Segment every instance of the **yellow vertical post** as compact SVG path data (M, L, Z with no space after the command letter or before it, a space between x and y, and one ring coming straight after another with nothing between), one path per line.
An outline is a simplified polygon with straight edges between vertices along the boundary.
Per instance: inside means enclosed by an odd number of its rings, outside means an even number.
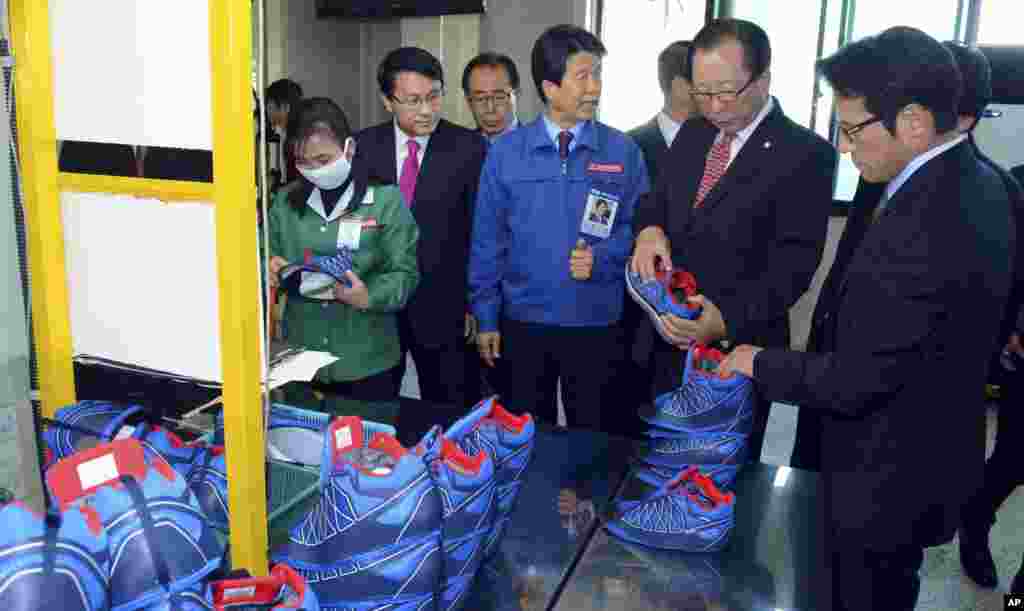
M268 539L265 482L265 454L261 394L262 366L261 351L259 273L256 258L258 253L254 166L254 134L251 112L252 99L250 70L252 53L251 4L249 0L209 0L212 71L213 155L223 386L232 561L233 568L246 568L254 575L266 575Z
M66 276L63 224L57 188L57 146L53 99L53 73L48 3L37 0L13 0L10 5L11 33L14 45L16 106L23 197L25 203L34 334L43 411L51 417L58 408L75 400L70 314Z

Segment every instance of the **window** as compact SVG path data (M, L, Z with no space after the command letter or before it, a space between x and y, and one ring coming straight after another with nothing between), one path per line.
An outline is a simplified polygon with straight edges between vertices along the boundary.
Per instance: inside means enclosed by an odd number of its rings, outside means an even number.
M822 0L789 0L785 10L779 10L779 5L761 0L734 0L732 16L754 22L763 28L768 35L772 49L771 78L771 90L788 117L804 126L811 126L813 94L815 83L814 61L817 56L819 24L821 19Z
M978 24L978 31L977 40L978 44L993 45L1024 45L1024 34L1021 30L1020 15L1020 0L985 0L981 3Z
M668 44L677 40L691 40L704 24L705 2L690 0L603 0L601 37L609 52L603 63L603 87L600 115L602 121L624 131L632 129L650 120L662 107L664 102L657 75L657 57Z

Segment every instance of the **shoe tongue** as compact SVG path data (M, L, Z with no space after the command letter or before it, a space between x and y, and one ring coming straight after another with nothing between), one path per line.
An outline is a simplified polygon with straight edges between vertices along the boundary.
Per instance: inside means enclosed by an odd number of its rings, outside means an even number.
M530 417L527 413L522 416L516 416L504 409L496 400L493 404L491 412L487 418L503 428L514 433L520 433Z
M47 484L62 509L104 485L118 484L121 476L128 475L140 482L145 479L148 468L142 444L134 439L122 439L81 451L54 464L46 473Z
M362 421L359 417L348 416L335 419L329 425L325 439L328 449L327 455L330 459L325 463L331 465L333 471L337 471L345 463L359 462L353 459L353 451L362 450L364 443L364 430Z

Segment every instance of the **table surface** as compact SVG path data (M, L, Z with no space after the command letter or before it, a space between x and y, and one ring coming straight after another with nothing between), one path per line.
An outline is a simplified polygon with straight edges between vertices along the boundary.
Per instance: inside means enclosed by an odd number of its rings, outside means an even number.
M612 498L625 486L636 442L596 432L538 427L533 457L498 556L481 569L466 610L608 609L640 611L702 609L730 611L825 608L814 599L816 592L825 591L823 539L816 498L817 474L757 463L743 468L733 488L737 498L736 524L728 547L713 554L694 554L650 549L614 539L599 524L610 511ZM347 414L396 425L404 445L412 441L402 430L424 430L432 409L428 402L403 398L389 403L372 403L340 399L319 400L300 386L287 385L284 391L288 404L338 415ZM104 391L127 391L123 383L113 387L106 375L80 386L80 398L119 398ZM155 381L144 390L167 384Z

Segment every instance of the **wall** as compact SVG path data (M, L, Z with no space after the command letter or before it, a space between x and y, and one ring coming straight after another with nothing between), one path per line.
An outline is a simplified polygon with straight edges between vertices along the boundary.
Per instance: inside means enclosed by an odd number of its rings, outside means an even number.
M465 63L480 50L495 50L509 54L517 63L523 80L519 114L525 119L532 119L542 109L530 76L529 57L534 41L545 28L558 23L574 23L585 26L590 22L589 0L490 0L487 14L365 22L316 19L314 3L283 0L265 0L266 26L267 84L285 76L301 83L307 95L328 95L339 103L356 126L363 127L388 119L388 114L380 102L376 82L376 67L387 52L403 44L418 44L438 55L444 65L448 90L444 111L447 118L465 125L473 124L461 92L461 74Z

